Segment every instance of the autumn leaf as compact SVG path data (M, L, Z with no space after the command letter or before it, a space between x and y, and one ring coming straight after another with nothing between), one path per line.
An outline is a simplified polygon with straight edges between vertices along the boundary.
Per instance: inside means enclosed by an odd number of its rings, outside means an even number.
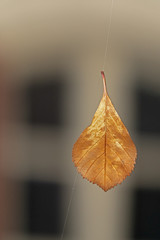
M108 95L106 88L106 82L104 72L101 72L103 80L104 86L104 91L103 96L96 112L93 118L91 125L84 130L74 145L72 153L72 159L79 173L85 178L94 184L96 184L100 187L105 191L106 191L120 183L131 173L134 168L134 166L137 154L136 148L126 128L122 122L113 105Z

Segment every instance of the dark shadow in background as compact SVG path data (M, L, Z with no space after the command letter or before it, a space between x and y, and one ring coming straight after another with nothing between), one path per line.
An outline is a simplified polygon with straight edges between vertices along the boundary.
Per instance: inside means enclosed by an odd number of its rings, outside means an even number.
M147 86L141 84L141 85L138 86L136 92L137 112L137 129L140 134L145 134L160 135L160 92L156 91L151 87Z
M133 192L132 224L132 231L131 235L133 239L160 239L160 189L155 188L154 183L152 187L146 187L141 186L141 188L137 187ZM156 137L157 141L160 136L160 91L151 85L152 81L152 76L150 79L144 76L138 77L138 80L134 97L135 97L136 109L136 123L138 136L144 136L146 140L152 141L152 138ZM157 148L159 143L157 142ZM150 83L150 85L147 84Z
M31 181L27 183L26 184L26 195L27 197L26 202L27 224L27 229L29 234L40 235L60 235L62 232L63 219L62 218L63 191L64 190L63 186L57 183L51 183L39 181Z
M56 73L52 75L38 75L34 77L33 76L33 81L30 81L30 84L25 90L26 101L28 110L27 124L28 124L33 127L42 127L40 126L53 127L51 126L58 127L63 126L65 122L64 115L63 115L65 103L64 99L65 93L68 90L66 85L66 76L63 76L65 75L58 73Z
M134 200L133 213L133 235L134 239L160 239L160 189L151 189L153 188L147 189L142 189L136 189L133 195Z

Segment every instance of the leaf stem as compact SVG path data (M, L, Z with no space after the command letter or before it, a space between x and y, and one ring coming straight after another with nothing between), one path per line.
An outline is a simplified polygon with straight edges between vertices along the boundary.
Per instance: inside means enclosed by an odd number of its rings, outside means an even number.
M107 95L106 84L106 80L105 76L104 71L101 71L101 73L103 81L104 91L104 95Z

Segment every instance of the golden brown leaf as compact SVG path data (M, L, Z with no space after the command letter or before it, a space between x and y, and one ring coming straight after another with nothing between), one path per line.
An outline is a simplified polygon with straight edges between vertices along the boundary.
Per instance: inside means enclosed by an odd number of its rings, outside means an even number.
M72 153L73 162L77 168L79 173L85 178L91 182L98 185L100 187L105 191L106 191L118 184L120 184L131 172L134 168L135 161L137 154L136 148L126 128L122 122L116 111L113 106L109 97L106 90L106 82L104 72L101 72L103 78L104 88L104 93L98 108L93 118L91 125L84 130L74 145Z

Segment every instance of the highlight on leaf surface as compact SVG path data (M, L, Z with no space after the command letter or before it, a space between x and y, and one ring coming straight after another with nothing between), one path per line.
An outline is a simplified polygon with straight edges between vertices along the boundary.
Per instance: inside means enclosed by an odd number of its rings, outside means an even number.
M79 173L85 178L94 184L96 184L100 187L105 191L106 191L120 183L131 173L134 168L134 166L137 154L136 148L126 128L122 122L115 109L108 95L106 88L106 82L104 72L101 72L103 80L104 87L104 91L103 96L96 112L93 118L91 125L84 130L74 145L72 153L72 159Z

